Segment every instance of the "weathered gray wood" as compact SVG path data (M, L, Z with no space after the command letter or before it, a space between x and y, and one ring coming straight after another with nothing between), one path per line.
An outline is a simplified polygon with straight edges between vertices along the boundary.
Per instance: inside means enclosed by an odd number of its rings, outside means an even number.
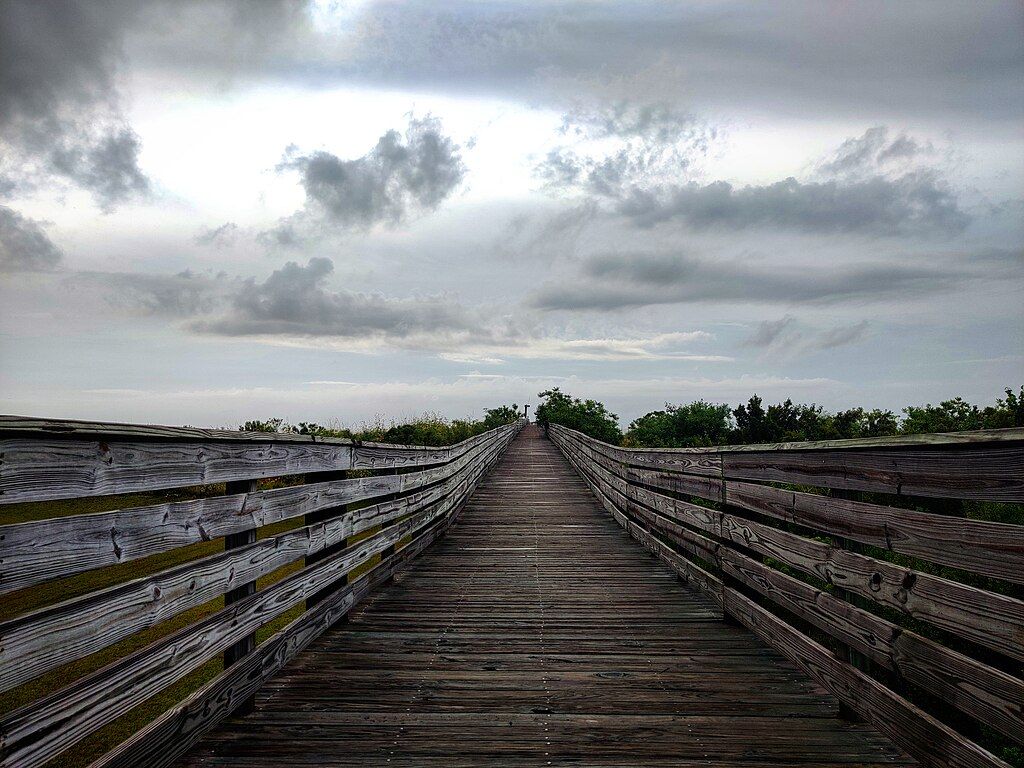
M1024 602L932 575L833 547L828 544L723 513L722 518L722 537L728 540L880 604L1017 659L1024 659Z
M448 517L391 557L354 581L329 595L257 648L255 653L198 690L92 764L91 768L169 768L207 733L232 714L238 703L254 693L323 632L335 624L378 585L421 552L445 529Z
M243 442L350 445L384 449L409 455L435 453L439 450L458 451L461 446L470 445L481 436L475 436L451 446L439 447L403 445L285 432L276 433L170 426L72 420L46 419L6 415L0 415L0 436L8 437L13 436L37 438L58 437L69 439L130 439L190 442L199 443L212 441L223 442ZM511 424L497 429L504 429L517 426Z
M37 438L58 437L73 439L122 439L173 440L187 442L225 441L232 442L261 442L298 443L302 444L323 443L339 445L350 445L354 442L346 438L332 438L294 433L273 433L160 425L149 425L113 422L99 422L83 420L49 419L10 415L0 415L0 435Z
M596 441L588 441L588 446L608 458L628 466L663 470L681 473L720 477L722 464L720 452L716 451L694 451L690 449L632 449L620 448Z
M992 577L1024 584L1024 526L934 514L788 490L738 481L727 481L726 486L726 504L766 515L891 551L918 557Z
M781 572L717 541L749 549L782 564L1018 659L1024 654L1024 603L1008 597L908 569L723 512L714 512L637 485L654 485L628 465L636 459L568 430L556 429L552 437L588 483L603 495L614 517L649 548L670 547L721 567L726 576L763 594L777 604L972 717L1019 741L1024 740L1024 681L950 649ZM828 533L1020 583L1023 527L948 517L726 480L726 504ZM997 486L1004 481L992 477L1012 466L1012 452L989 463L989 475L979 472L981 486ZM915 493L922 484L943 482L925 466L914 468ZM874 681L893 705L909 707L910 717L929 717ZM966 756L979 748L953 731L954 751ZM842 472L834 452L821 454L830 472ZM850 476L869 476L862 454ZM966 443L965 454L988 451L985 444ZM792 452L783 458L792 466L806 455ZM850 685L830 672L832 686ZM730 456L723 453L724 471L727 476ZM760 460L758 451L740 456ZM846 702L859 712L866 705ZM928 758L936 761L943 748ZM963 462L977 469L979 462Z
M482 454L471 459L454 476L427 491L349 512L327 521L287 531L275 537L252 542L229 551L179 565L170 569L38 610L0 624L0 690L7 690L58 666L97 651L143 629L148 628L268 574L285 565L343 542L346 538L420 510L459 489L480 465L486 463L500 446L483 445Z
M720 550L723 572L772 600L776 604L857 650L884 668L897 672L906 680L934 694L953 707L1018 741L1024 742L1024 681L993 668L894 624L734 550L724 547Z
M653 509L649 509L637 502L630 486L622 488L608 481L613 478L603 471L595 464L576 464L592 488L596 488L620 513L624 513L632 519L641 521L643 525L654 528L664 537L698 557L717 564L718 543L707 537L678 524L677 520L692 525L699 522L688 514L677 514L674 506L666 513ZM639 489L645 494L656 495Z
M256 644L256 633L252 632L226 648L223 653L223 665L229 667L254 651ZM224 593L224 605L228 606L254 594L257 587L256 580L252 579L246 582L236 574L232 574L234 583L243 582L238 586L230 589ZM224 537L224 547L226 551L243 550L257 542L257 530L253 528ZM256 492L257 482L252 480L227 483L225 490L227 495ZM240 705L239 714L245 714L252 710L254 703L251 699Z
M263 443L254 439L195 442L126 439L122 438L80 439L14 436L0 440L0 504L128 493L232 481L361 468L378 468L440 464L474 446L478 441L448 449L420 448L327 442L283 441L267 434Z
M4 555L0 562L0 594L48 580L127 561L308 514L324 509L395 493L406 493L454 476L486 448L507 437L508 431L489 436L441 467L398 475L384 475L308 484L244 494L236 494L0 526Z
M977 768L981 766L1010 767L1006 763L929 715L856 668L838 658L829 651L734 589L726 587L724 592L725 610L792 660L837 697L925 765L935 768Z
M747 479L904 495L1013 502L1024 501L1024 429L916 436L916 440L901 438L887 442L833 441L823 445L798 443L763 446L728 446L719 448L724 476L735 479ZM556 433L592 447L605 446L600 442L570 430L558 429Z
M930 623L979 644L1018 659L1024 658L1024 602L942 578L897 566L887 562L835 548L827 544L728 514L721 514L720 519L721 530L713 533L869 599ZM569 437L578 447L583 441Z
M1024 427L998 429L888 436L864 438L715 446L691 448L668 449L664 448L652 449L620 448L609 446L618 450L641 454L650 452L689 455L755 452L796 451L814 451L907 448L946 446L968 446L978 444L1017 443L1024 442ZM550 428L553 433L559 433L580 440L608 445L577 431L553 423Z
M208 617L119 660L57 692L0 719L0 728L7 736L7 747L0 765L23 768L40 765L181 677L189 673L239 639L280 615L318 590L454 506L449 500L448 508L442 505L389 528L325 560L308 567Z
M189 672L298 603L337 580L375 554L391 549L410 533L418 537L433 529L438 520L456 513L478 481L515 434L520 424L511 429L503 431L499 440L482 447L483 455L467 465L467 471L459 476L457 484L423 510L411 516L405 516L375 534L220 610L216 613L76 681L69 686L0 719L0 731L4 736L0 766L20 767L40 765ZM365 522L375 518L366 510L358 510ZM235 666L244 670L243 662Z
M809 452L753 452L723 455L723 470L726 478L749 479L902 495L1013 502L1024 501L1024 445L992 446L981 444L970 444L964 447L919 448L898 450L827 451Z
M184 443L176 442L87 441L27 438L10 438L1 441L0 504L139 492L188 486L346 469L352 467L352 449L350 445L235 442Z
M625 472L622 468L615 465L600 455L588 454L585 447L575 446L566 446L569 451L581 451L580 455L590 460L584 467L600 476L601 480L628 498L656 511L666 517L716 535L720 534L720 521L718 513L706 507L678 499L632 484L616 472Z
M721 607L722 581L695 563L683 557L634 522L623 510L625 502L634 508L639 507L620 495L613 501L616 490L588 472L593 466L588 467L582 460L579 454L567 451L566 456L601 503L612 515L615 520L636 540L651 551L677 573L684 582L713 599ZM676 542L697 551L718 546L711 540L677 526L663 518L658 521L663 535L673 537ZM704 550L703 554L706 558L710 553Z

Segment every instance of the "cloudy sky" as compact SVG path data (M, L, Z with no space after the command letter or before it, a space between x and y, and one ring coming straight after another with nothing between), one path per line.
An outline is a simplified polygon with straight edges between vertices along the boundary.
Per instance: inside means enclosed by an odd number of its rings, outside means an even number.
M555 2L546 0L269 2L4 0L0 19L0 411L40 416L219 425L265 416L346 422L431 411L460 417L503 402L536 402L536 392L552 384L605 402L626 420L669 402L789 397L834 408L858 404L893 408L960 395L985 403L1024 379L1024 7L1018 2Z

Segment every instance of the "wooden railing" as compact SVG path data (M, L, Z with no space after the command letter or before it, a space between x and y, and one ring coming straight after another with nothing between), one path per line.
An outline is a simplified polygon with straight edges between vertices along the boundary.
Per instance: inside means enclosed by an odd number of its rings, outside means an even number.
M223 596L223 607L85 675L0 718L0 765L21 768L41 765L223 653L224 671L95 763L100 766L157 766L170 764L216 724L249 703L255 691L320 633L343 618L357 602L445 531L476 484L520 429L522 422L495 429L448 448L394 446L285 434L248 433L0 417L0 505L136 493L223 483L223 494L0 526L0 595L221 538L225 550L28 612L0 623L0 692L6 692ZM256 630L306 602L304 612L258 646ZM293 519L300 525L260 539L257 528ZM257 591L257 581L301 560L305 564ZM284 487L257 488L258 479L288 478Z
M852 712L861 716L927 766L1007 765L975 742L1024 743L1024 601L1024 525L963 517L963 500L998 511L1024 501L1024 429L866 440L695 449L637 450L612 446L553 424L549 434L616 520L681 576L716 601L727 618L749 628L805 670Z

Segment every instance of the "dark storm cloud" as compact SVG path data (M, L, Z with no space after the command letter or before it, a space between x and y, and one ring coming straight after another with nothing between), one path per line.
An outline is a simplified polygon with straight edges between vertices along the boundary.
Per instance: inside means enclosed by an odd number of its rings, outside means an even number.
M277 335L356 338L381 336L398 339L425 334L465 333L472 329L460 306L440 298L416 299L394 299L378 295L329 290L324 283L333 270L333 262L324 258L312 258L305 267L291 261L262 282L247 279L234 293L224 315L213 319L195 321L194 330L226 336Z
M62 261L62 253L52 242L37 222L20 214L8 207L0 205L0 272L35 272L55 269Z
M949 235L958 233L968 225L970 218L960 207L956 194L935 170L920 169L892 178L874 176L861 180L800 181L791 177L768 185L736 187L725 181L653 189L633 188L617 201L617 211L639 226L648 227L671 220L680 220L695 229L723 228L729 230L764 227L819 233L856 232L881 235L922 234Z
M130 197L148 192L148 181L138 166L139 141L122 117L116 91L116 79L124 28L135 12L131 4L118 2L37 2L13 0L4 4L0 19L0 164L10 193L58 178L92 192L105 211Z
M119 86L126 63L125 43L142 29L157 30L156 36L165 42L176 41L178 72L194 70L198 62L187 57L180 38L206 41L211 50L217 50L221 68L230 68L245 60L251 67L274 36L282 36L290 21L303 15L305 3L220 0L211 3L147 0L5 0L0 11L0 194L10 195L59 181L89 191L104 211L150 192L150 182L139 165L140 140L125 118ZM153 56L160 46L149 44L145 52ZM202 24L192 16L196 12L202 13Z
M586 146L553 148L534 170L548 191L591 195L642 229L675 220L695 230L764 228L828 234L848 232L875 235L954 235L965 229L971 220L939 167L924 162L935 149L903 133L891 137L887 127L880 125L842 143L834 153L817 165L817 178L801 180L791 177L769 184L737 187L726 181L680 183L677 179L689 177L716 137L713 129L680 115L656 121L646 109L619 107L564 120L578 132L599 138L626 137L620 147L594 156L583 153Z
M141 147L140 139L129 127L116 128L85 143L65 138L61 146L54 147L49 156L49 170L93 194L102 210L109 212L124 201L146 195L150 189L149 180L138 167L138 158Z
M970 115L985 119L1019 119L1024 113L1024 90L1019 74L1024 63L1024 37L1020 33L1024 15L1018 2L805 3L793 1L777 3L665 3L654 0L626 3L540 3L518 0L497 3L410 1L367 4L358 21L357 32L337 67L351 76L379 83L518 95L531 100L556 91L577 97L584 93L626 98L686 100L691 105L802 113L809 109L845 116L883 114Z
M429 117L422 119L411 119L404 135L391 129L381 137L375 147L364 156L353 160L343 160L324 150L301 156L292 146L279 166L279 170L298 170L306 196L306 214L316 220L333 225L366 229L378 223L394 225L417 213L433 210L459 186L465 174L458 145L442 133L440 120Z
M649 305L730 301L746 303L823 303L882 300L928 294L951 290L965 277L965 272L953 268L919 267L879 264L820 269L780 268L767 269L755 267L740 261L713 261L677 254L641 254L615 253L591 257L582 263L580 277L544 287L531 298L531 305L542 310L589 310L606 311Z

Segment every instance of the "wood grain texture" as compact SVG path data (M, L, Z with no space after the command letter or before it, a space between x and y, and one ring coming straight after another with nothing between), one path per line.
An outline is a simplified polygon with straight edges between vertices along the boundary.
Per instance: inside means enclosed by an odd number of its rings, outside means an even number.
M450 515L439 520L410 544L351 583L333 592L256 649L254 653L223 673L92 764L92 768L166 768L173 765L205 735L235 712L240 702L246 700L321 634L335 624L374 589L407 564L446 530L454 516Z
M711 513L705 524L699 514L682 521L720 537L724 540L772 558L856 594L1016 659L1024 659L1024 602L1016 599L835 547L823 542L748 520L730 513ZM592 471L610 478L603 468L610 461L589 451ZM586 451L584 441L565 434L564 443L570 451ZM631 492L620 485L620 490L628 496ZM628 470L621 470L620 475L628 475ZM714 528L715 517L719 527Z
M829 651L734 589L727 587L724 594L726 610L743 624L785 655L869 722L910 752L924 765L936 768L975 768L979 766L1010 767L1006 763L916 707L864 673L838 658Z
M929 692L978 721L994 728L1018 742L1024 742L1024 681L1014 677L903 628L736 551L722 547L720 555L724 573L772 600L775 604L822 630L865 655L876 663Z
M869 728L839 720L834 700L749 633L723 624L717 606L681 584L675 573L632 544L553 446L531 428L514 444L468 502L456 526L394 584L360 605L345 624L324 633L259 691L254 715L229 720L199 743L184 761L187 766L356 765L449 766L640 765L671 766L859 766L904 765L912 762Z
M4 549L0 564L0 594L91 569L117 564L203 541L207 541L326 509L397 493L405 493L446 480L462 470L489 447L508 437L508 431L488 433L443 466L398 475L392 474L313 483L242 494L227 495L0 526L0 544Z
M642 543L670 563L658 550L668 548L683 562L672 566L680 573L697 566L691 556L712 564L728 579L724 588L740 583L911 683L941 698L945 703L1016 740L1024 743L1024 681L886 620L782 572L739 550L752 551L777 566L788 566L832 584L1016 658L1024 651L1024 605L1018 600L898 566L737 516L730 511L713 511L637 485L637 476L609 451L599 450L596 442L565 430L554 430L553 439L617 519ZM729 480L725 481L727 509L738 508L908 554L930 555L933 560L1020 582L1021 526L993 524L856 502ZM963 736L950 731L939 740L962 760L981 751L985 761L993 758ZM903 705L907 717L924 716L926 725L917 724L916 733L936 722L892 691L882 688L891 706ZM718 584L701 577L686 580L695 587L721 593L721 580L709 573ZM923 745L917 745L929 763L944 764ZM845 702L859 712L872 702ZM832 686L845 684L841 678L831 680Z
M397 546L405 538L459 507L487 466L485 462L476 463L468 476L441 500L367 538L289 576L123 658L38 701L0 718L3 748L0 765L21 768L40 765L198 667L256 629L337 580L374 555ZM493 459L508 440L504 439L489 454Z
M134 633L156 625L282 567L338 543L373 526L386 525L397 518L424 509L458 486L458 476L436 490L360 509L331 520L293 530L240 547L183 564L152 575L89 594L0 623L0 690L9 689L56 667L102 649Z
M970 444L964 447L922 448L894 450L797 452L751 452L723 455L723 470L726 478L747 479L901 495L1008 502L1024 502L1024 445L1009 446Z
M733 445L670 449L622 448L608 446L619 450L640 454L651 452L694 455L776 451L816 451L907 448L946 446L967 446L981 444L1003 444L1024 443L1024 427L998 429L887 436L863 438ZM557 424L551 424L551 431L585 441L609 445L576 431Z
M988 576L1024 584L1024 526L942 515L787 490L745 482L729 481L726 485L726 503L731 506L755 512L824 532L846 537L862 543Z
M189 486L347 469L352 467L352 447L348 445L238 442L208 443L105 441L12 438L0 441L0 500L1 504L140 492Z
M485 438L478 436L448 449L326 442L283 440L264 434L264 442L253 439L198 442L129 439L122 437L82 438L35 436L0 439L0 504L139 492L206 484L359 468L376 469L441 464L464 453ZM513 424L494 431L514 429Z
M722 538L848 591L1016 659L1024 659L1024 602L1005 596L834 547L829 544L727 514L722 514Z

